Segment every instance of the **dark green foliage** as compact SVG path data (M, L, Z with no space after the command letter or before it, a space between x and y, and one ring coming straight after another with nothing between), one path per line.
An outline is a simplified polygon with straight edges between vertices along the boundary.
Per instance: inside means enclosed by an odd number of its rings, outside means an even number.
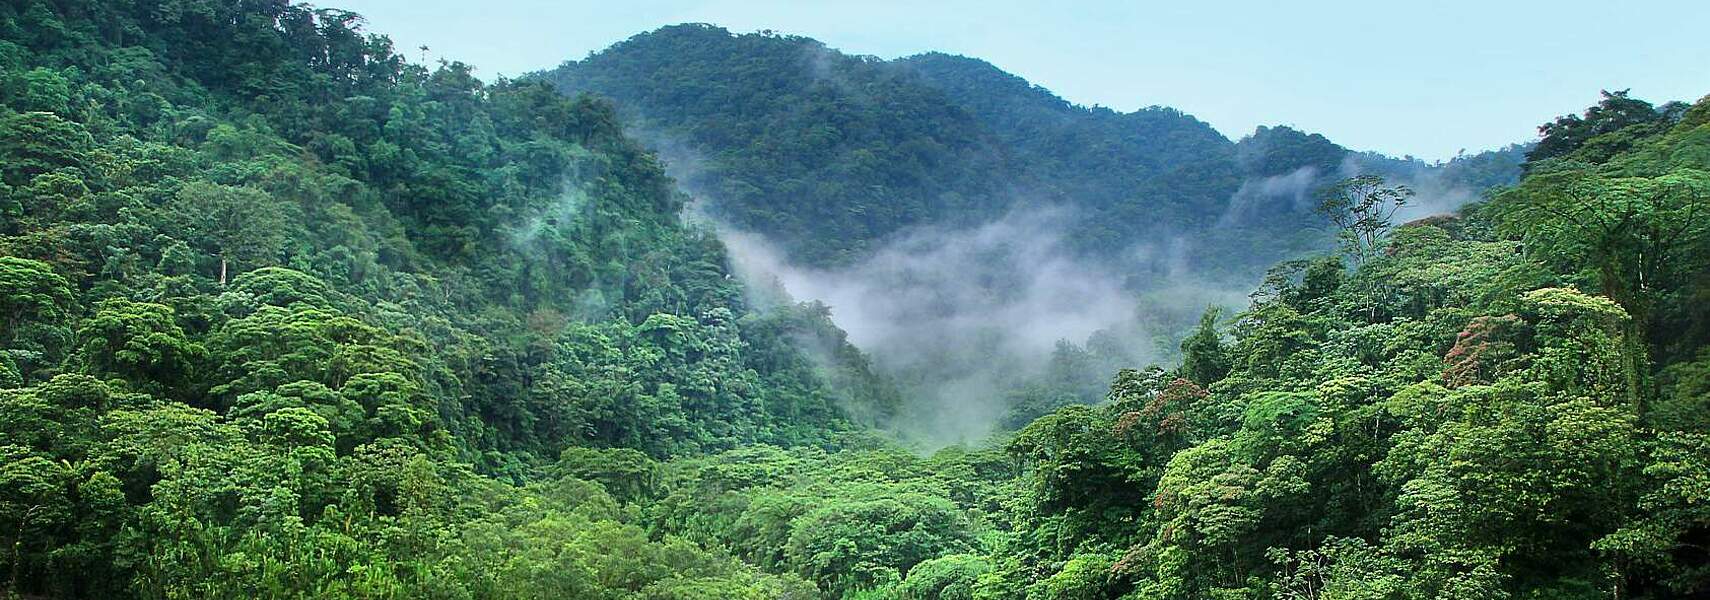
M1617 93L1582 118L1557 121L1524 181L1458 213L1399 226L1376 218L1354 265L1337 255L1282 263L1232 319L1208 310L1182 342L1180 366L1133 369L1111 333L1059 347L1006 419L1017 429L981 448L950 447L922 457L870 433L901 401L818 305L750 303L717 239L678 220L684 201L656 158L625 138L611 106L532 82L477 82L465 65L409 66L352 14L282 2L23 2L0 4L0 591L22 597L771 599L1696 598L1710 591L1710 439L1710 283L1705 171L1710 171L1710 103L1655 109ZM762 139L775 153L722 152L698 186L721 186L752 203L726 206L752 226L790 233L810 261L846 261L896 227L989 212L1002 186L982 177L1027 155L1059 157L1026 176L1045 193L1083 194L1109 224L1087 228L1089 249L1112 243L1150 213L1191 219L1245 177L1327 176L1352 161L1393 179L1424 164L1351 154L1320 137L1275 127L1232 145L1189 117L1160 108L1125 115L1075 107L979 63L934 54L892 63L841 56L807 40L686 26L619 46L670 67L633 83L695 113L675 127L711 149ZM1519 148L1443 165L1471 181L1499 183ZM850 88L893 98L844 115ZM742 77L707 77L734 54L753 57ZM825 205L786 212L782 198L807 191ZM743 101L764 119L718 120ZM1081 162L1101 166L1087 178L1056 177ZM611 78L642 67L610 59ZM1055 114L1071 126L1031 129Z
M1576 153L1594 162L1601 162L1630 147L1634 139L1656 134L1678 120L1685 109L1684 105L1674 103L1658 108L1648 102L1628 96L1628 89L1615 92L1601 91L1602 99L1598 104L1587 109L1583 115L1566 115L1539 127L1540 141L1526 156L1528 169L1535 163Z
M563 89L607 93L627 110L644 109L641 131L660 128L708 153L709 172L689 171L684 187L720 198L719 211L737 225L785 239L792 256L819 263L845 262L859 257L869 245L904 226L991 212L1002 184L989 176L1005 166L971 116L948 105L943 95L920 83L919 77L866 58L845 56L806 38L760 34L732 36L723 29L701 25L679 25L634 38L551 78ZM847 101L857 110L839 109Z
M0 338L6 349L5 360L6 368L14 380L0 387L13 387L28 379L34 370L50 366L62 358L72 340L69 323L73 294L66 279L53 271L50 265L36 261L7 256L0 259L0 309L4 314Z
M1181 345L1182 359L1180 370L1184 377L1201 386L1207 386L1223 378L1232 367L1232 359L1217 328L1220 311L1214 307L1206 311L1195 330L1183 340Z
M624 137L607 103L563 96L541 83L479 82L465 65L409 66L353 14L286 2L25 2L0 7L0 441L4 593L69 597L689 597L713 589L722 597L813 597L818 591L802 578L766 575L711 548L647 535L633 506L661 493L658 458L757 444L829 444L858 417L879 420L897 403L823 315L796 317L750 310L715 237L679 222L683 199L652 156ZM795 341L804 329L823 338L811 357ZM828 389L847 381L869 381L870 393Z
M1251 135L1242 139L1237 147L1237 158L1244 169L1257 176L1268 177L1287 175L1299 169L1310 168L1321 174L1335 173L1351 152L1319 134L1310 134L1286 126L1268 127L1261 126Z
M1024 428L1008 446L1028 467L1014 531L990 557L995 567L977 583L974 597L1219 598L1688 598L1707 591L1702 492L1709 453L1703 445L1703 339L1689 310L1666 299L1698 297L1705 252L1687 256L1710 214L1693 212L1697 172L1710 166L1699 103L1671 129L1657 130L1601 165L1556 163L1536 170L1515 189L1453 217L1390 230L1352 271L1340 258L1288 264L1274 270L1224 347L1210 315L1182 346L1187 358L1176 371L1123 371L1114 381L1108 405L1062 409ZM1619 252L1641 253L1653 262L1605 272L1596 266ZM1560 205L1570 216L1541 214L1550 200L1575 190L1581 195ZM1594 189L1574 187L1591 177L1609 183ZM1667 326L1640 326L1648 314Z
M1511 183L1518 170L1517 149L1464 157L1441 165L1350 152L1323 137L1284 127L1261 127L1251 136L1232 143L1208 125L1177 110L1156 106L1128 113L1073 104L980 60L932 52L891 61L842 54L812 39L766 32L736 35L716 26L688 23L638 35L589 57L534 76L571 92L594 92L613 98L633 128L672 161L691 192L706 199L709 211L735 226L777 240L793 261L819 266L856 263L901 231L924 224L959 226L993 221L1014 208L1065 205L1073 219L1073 250L1111 261L1134 248L1179 239L1196 243L1196 263L1207 271L1249 274L1279 258L1308 251L1323 243L1322 223L1307 206L1285 197L1249 198L1243 184L1303 172L1302 185L1314 187L1332 182L1345 170L1417 177L1476 192L1492 185ZM1170 261L1162 257L1140 267L1160 277L1169 275Z

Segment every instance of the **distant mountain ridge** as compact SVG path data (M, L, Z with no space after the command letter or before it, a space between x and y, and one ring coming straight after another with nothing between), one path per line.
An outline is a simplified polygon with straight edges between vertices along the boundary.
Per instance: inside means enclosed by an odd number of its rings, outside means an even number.
M1421 191L1406 219L1457 209L1490 186L1515 182L1523 156L1519 146L1436 165L1349 150L1324 137L1283 126L1263 127L1236 142L1180 109L1151 107L1129 112L1077 105L981 60L935 52L890 60L844 54L810 38L765 32L738 35L706 24L686 24L643 33L575 62L532 76L570 94L591 93L611 98L629 134L655 149L674 179L719 226L749 290L779 288L782 297L824 301L833 319L907 398L897 423L930 445L979 439L1002 422L1014 427L1063 404L1099 402L1110 368L1176 360L1178 342L1210 305L1236 310L1273 264L1329 250L1333 237L1316 209L1318 190L1344 177L1375 172Z
M1251 181L1301 172L1313 187L1353 172L1374 172L1474 196L1485 187L1515 182L1524 150L1518 146L1463 157L1438 165L1351 151L1323 137L1286 127L1266 127L1233 142L1202 121L1174 108L1150 107L1127 113L1076 105L982 60L934 52L891 60L844 54L810 38L765 32L740 35L706 24L684 24L637 35L594 55L536 75L567 91L592 92L612 98L634 131L658 147L686 188L709 201L708 211L732 225L766 235L802 264L826 266L855 262L899 232L916 226L987 222L1021 205L1057 205L1078 210L1075 245L1093 255L1113 255L1160 237L1195 239L1207 264L1241 271L1322 245L1321 222L1298 201L1240 198Z

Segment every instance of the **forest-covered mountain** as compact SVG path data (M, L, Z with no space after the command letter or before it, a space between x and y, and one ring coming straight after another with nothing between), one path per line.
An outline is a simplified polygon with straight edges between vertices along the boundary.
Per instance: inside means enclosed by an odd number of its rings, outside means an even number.
M252 597L267 590L317 597L340 593L410 597L488 593L511 583L476 580L510 558L489 550L528 538L556 550L588 535L624 545L651 570L623 584L636 590L701 580L774 582L713 553L648 539L605 494L579 482L540 486L568 468L561 455L632 461L707 453L755 444L827 444L894 408L897 401L814 306L749 310L716 237L679 223L683 198L652 156L625 137L606 102L562 96L540 82L482 84L460 63L429 70L405 63L385 38L365 33L356 15L283 2L28 2L0 5L0 344L0 509L10 592L76 597ZM527 575L594 587L593 575L546 569ZM484 526L500 536L476 541L459 535Z
M829 302L833 316L874 358L879 372L897 382L905 398L901 422L928 445L968 441L1027 421L1058 405L1099 401L1111 368L1150 360L1174 361L1177 341L1209 305L1234 311L1272 263L1321 252L1333 243L1328 221L1316 212L1316 190L1348 175L1379 174L1418 190L1408 218L1451 210L1519 177L1524 146L1467 156L1439 165L1348 150L1321 136L1286 127L1265 127L1231 142L1205 123L1174 109L1154 107L1128 113L1076 105L980 60L934 53L889 61L843 54L809 38L763 32L737 35L715 26L689 24L643 33L583 59L528 78L549 80L568 93L591 92L614 100L630 131L661 154L666 166L725 235L755 286L780 278L788 295Z
M791 259L812 267L859 262L897 233L927 224L960 226L991 221L1018 207L1053 205L1073 209L1076 249L1112 259L1158 239L1189 239L1202 266L1239 272L1262 271L1271 261L1322 247L1321 222L1297 192L1351 173L1370 172L1401 176L1465 202L1492 185L1513 183L1524 149L1517 147L1463 157L1441 166L1350 151L1324 138L1285 127L1263 128L1237 142L1226 139L1208 125L1178 110L1156 106L1129 113L1076 105L978 59L931 53L889 61L841 53L809 38L764 32L736 35L716 26L687 23L642 34L580 60L537 75L570 92L594 92L614 99L639 136L662 153L686 188L707 201L710 212L735 227L775 239ZM1313 184L1258 193L1264 179L1293 175ZM1160 259L1124 267L1160 273L1169 267Z
M1710 587L1710 193L1710 99L1657 106L1619 93L1546 125L1517 182L1455 212L1396 226L1394 208L1408 193L1379 178L1346 179L1317 197L1336 249L1274 266L1240 313L1203 316L1170 362L1149 366L1111 357L1133 332L1109 330L1055 353L1043 371L1062 386L1104 388L1103 402L1012 413L1013 433L922 455L873 429L904 402L818 304L796 305L743 281L730 244L679 217L688 201L657 156L627 136L622 107L532 80L478 82L466 65L412 66L353 14L276 0L149 2L26 0L0 5L0 594L26 598L448 598L1000 600L1163 599L1689 599ZM1241 147L1280 146L1325 168L1348 155L1322 138L1273 127L1235 145L1232 160L1270 178L1304 171ZM940 118L968 126L969 149L1008 146L971 111L947 102ZM1451 162L1469 181L1503 172L1509 157ZM1035 230L1001 222L975 231L992 239Z

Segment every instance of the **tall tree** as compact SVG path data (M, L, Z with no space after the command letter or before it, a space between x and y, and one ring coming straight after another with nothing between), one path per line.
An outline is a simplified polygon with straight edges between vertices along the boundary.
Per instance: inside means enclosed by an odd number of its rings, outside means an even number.
M1198 325L1190 335L1184 339L1180 346L1183 354L1181 369L1182 376L1202 386L1207 386L1224 377L1233 365L1228 347L1224 344L1221 333L1217 329L1217 322L1221 314L1221 308L1211 307L1203 314Z
M1653 343L1669 339L1657 309L1667 293L1691 280L1689 270L1703 270L1701 253L1710 248L1710 172L1697 169L1678 169L1658 177L1613 177L1581 169L1536 175L1521 186L1499 197L1496 207L1504 216L1504 229L1523 240L1528 254L1567 272L1581 271L1604 295L1617 302L1633 316L1635 325L1646 328Z
M1395 214L1408 203L1415 192L1405 185L1387 185L1383 177L1375 175L1362 175L1342 180L1321 192L1318 211L1329 219L1338 229L1338 237L1344 252L1358 266L1380 250L1392 227Z
M1616 132L1629 126L1656 122L1666 114L1656 109L1651 103L1628 96L1628 90L1610 92L1605 90L1599 103L1585 110L1583 115L1565 115L1538 127L1540 142L1526 155L1528 168L1535 162L1566 155L1583 146L1595 136Z
M171 217L178 222L192 242L210 249L219 259L219 284L227 283L229 263L255 264L276 260L287 239L287 215L280 203L261 190L202 182L194 182L181 189L170 206Z

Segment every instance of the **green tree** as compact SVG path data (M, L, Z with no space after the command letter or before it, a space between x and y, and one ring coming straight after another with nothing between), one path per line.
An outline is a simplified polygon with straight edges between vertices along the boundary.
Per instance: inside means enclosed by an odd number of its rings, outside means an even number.
M27 379L34 369L52 364L58 358L57 352L70 342L69 330L65 325L74 301L69 282L44 262L6 256L0 258L0 346L6 350L9 361L19 372L20 378Z
M1593 548L1625 558L1633 571L1629 576L1643 587L1648 579L1682 596L1710 591L1710 562L1703 559L1694 540L1710 527L1710 463L1710 439L1700 433L1669 433L1659 437L1652 448L1652 462L1644 468L1644 475L1653 482L1638 502L1639 516L1595 543ZM1641 588L1629 591L1635 595L1649 591Z
M66 167L81 166L94 141L83 126L48 112L33 111L0 115L0 154L9 158L0 169L0 179L14 187L22 187L34 176Z
M287 213L280 203L261 190L194 181L181 189L168 207L171 217L182 229L185 239L208 249L220 259L218 282L224 286L228 277L228 264L232 261L250 265L263 264L277 259L287 239Z
M57 533L61 527L75 519L74 508L70 494L72 472L66 464L36 455L21 447L6 445L0 449L0 508L0 540L5 540L9 578L8 593L16 593L27 576L36 577L43 570L54 547L61 542Z
M1658 177L1612 177L1582 169L1541 174L1496 199L1495 208L1503 213L1505 230L1525 240L1527 252L1561 271L1582 273L1606 296L1620 303L1656 342L1669 339L1665 323L1658 322L1660 303L1693 272L1704 269L1694 258L1710 246L1710 175L1700 169L1677 169Z
M1338 230L1337 235L1344 253L1357 266L1372 258L1382 247L1393 225L1394 215L1409 202L1414 192L1405 185L1387 185L1383 177L1375 175L1362 175L1340 181L1321 192L1318 212L1327 217Z
M1232 359L1216 326L1222 310L1215 307L1208 309L1202 316L1198 324L1191 334L1184 338L1180 346L1183 357L1180 371L1184 377L1202 386L1207 386L1223 378L1232 367Z
M78 335L83 340L80 352L85 367L91 374L120 376L140 389L157 391L175 398L188 399L208 354L203 345L192 340L179 324L174 309L164 305L109 298L99 305L95 314L80 324Z
M1627 89L1613 92L1603 90L1598 104L1585 110L1583 115L1565 115L1538 127L1540 141L1526 155L1528 164L1567 155L1583 146L1596 136L1614 133L1631 126L1648 124L1666 118L1667 113L1659 110L1650 103L1639 99L1629 97Z
M658 491L660 477L658 465L643 453L630 449L594 449L573 447L565 449L561 454L555 469L563 476L570 476L600 483L615 499L625 502L635 502L647 500Z

